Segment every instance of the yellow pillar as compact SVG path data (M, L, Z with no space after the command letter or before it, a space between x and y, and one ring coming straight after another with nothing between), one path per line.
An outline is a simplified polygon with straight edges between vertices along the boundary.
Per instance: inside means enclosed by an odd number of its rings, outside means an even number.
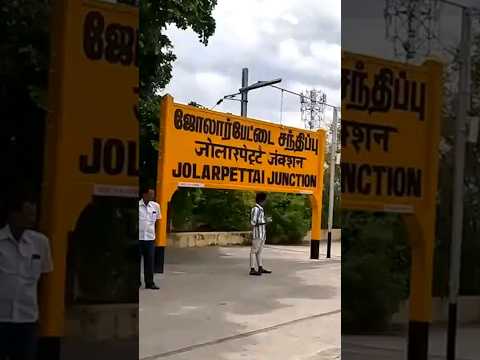
M438 154L442 113L442 64L435 61L427 61L425 65L429 68L429 78L430 90L429 95L432 100L429 104L430 108L428 113L430 118L428 143L426 148L428 152L427 156L429 160L425 166L424 197L421 205L415 209L415 215L404 216L409 230L409 237L411 241L412 260L410 282L410 299L408 347L408 359L428 359L428 349L429 325L432 319L432 294L433 272L433 262L435 238L436 210L436 205L438 178Z
M322 203L322 199L320 195L320 199L317 193L310 195L310 199L312 214L312 219L311 240L311 244L310 259L319 259L319 251L321 236L321 219Z
M318 131L320 147L319 145L318 168L317 175L318 183L314 193L310 197L312 213L311 245L310 258L313 259L319 259L319 252L321 237L321 218L322 212L323 190L324 160L325 162L326 138L326 132L322 130Z
M167 176L164 176L163 172L166 167L165 164L165 152L168 145L166 142L167 139L165 135L165 120L171 118L171 112L173 108L173 98L169 95L165 95L161 101L160 110L160 127L158 163L157 174L156 195L156 199L160 206L162 213L162 217L156 229L156 246L155 269L156 273L163 273L165 253L165 248L167 244L168 213L169 203L176 187L166 181Z

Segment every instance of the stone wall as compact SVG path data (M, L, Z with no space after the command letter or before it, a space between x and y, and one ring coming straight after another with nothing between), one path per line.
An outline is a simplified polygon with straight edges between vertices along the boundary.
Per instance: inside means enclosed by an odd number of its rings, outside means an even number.
M168 247L181 248L194 247L217 246L240 245L246 245L250 244L251 238L251 232L196 232L170 233L168 236ZM332 234L332 241L341 241L341 229L333 229ZM321 240L327 240L327 230L323 229L321 233ZM309 231L304 239L305 242L309 242L311 237Z
M341 241L341 229L332 229L332 241ZM326 229L322 229L321 232L321 239L319 240L326 240L328 235L328 230ZM305 237L304 240L308 242L311 240L311 231L309 231Z
M168 236L168 247L180 248L195 247L217 246L238 245L245 245L250 243L251 237L251 232L187 232L183 233L170 233Z
M461 324L476 323L480 323L480 296L460 296L458 299L458 322ZM435 323L446 323L448 320L448 298L439 298L433 298L432 307L432 321ZM399 311L392 316L392 323L397 324L404 324L408 322L408 302L401 304Z

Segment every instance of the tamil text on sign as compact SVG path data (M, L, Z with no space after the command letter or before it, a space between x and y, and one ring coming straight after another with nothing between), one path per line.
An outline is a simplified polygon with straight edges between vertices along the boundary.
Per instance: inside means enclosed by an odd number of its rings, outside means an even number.
M322 185L321 172L324 144L323 132L313 132L284 127L278 125L196 108L179 104L174 104L164 121L163 127L168 136L165 143L163 175L175 182L192 182L220 188L262 189L271 191L300 192L314 193Z
M321 130L316 132L286 127L280 125L174 103L172 96L166 95L161 103L159 161L157 182L158 200L163 208L167 208L171 197L178 187L201 187L236 190L297 193L310 195L312 206L312 239L318 242L320 238L320 220L322 196L325 141L325 132ZM157 244L160 248L166 245L166 222L162 219L158 231Z
M432 186L433 176L430 164L438 159L432 159L432 152L438 141L439 118L434 109L438 108L439 99L436 79L439 75L438 64L432 61L421 66L407 65L345 52L342 56L342 157L341 170L342 204L345 207L412 212L425 200L425 189Z

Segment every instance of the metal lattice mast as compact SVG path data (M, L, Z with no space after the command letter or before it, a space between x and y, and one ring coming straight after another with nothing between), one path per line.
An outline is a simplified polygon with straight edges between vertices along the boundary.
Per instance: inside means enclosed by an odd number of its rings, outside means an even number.
M386 38L393 42L395 57L405 57L406 62L412 59L419 55L430 55L435 44L434 40L438 38L438 20L441 3L439 0L385 0L384 16L386 25Z
M311 130L315 130L326 127L325 120L326 94L319 90L313 89L309 91L302 92L300 99L301 112L302 120L306 128Z

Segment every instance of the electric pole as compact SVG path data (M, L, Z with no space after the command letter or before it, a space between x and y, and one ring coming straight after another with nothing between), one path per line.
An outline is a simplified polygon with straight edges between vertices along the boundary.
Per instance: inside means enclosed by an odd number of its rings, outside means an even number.
M470 69L471 27L471 10L467 8L462 8L462 23L461 40L459 56L459 76L457 110L456 124L455 128L454 165L453 201L452 214L452 228L450 260L449 295L448 333L447 340L447 360L454 360L456 356L455 346L456 342L457 324L457 305L459 289L461 254L463 231L464 180L466 141L467 114L470 104Z
M248 85L248 68L242 68L242 86L239 90L239 93L225 96L224 99L233 97L239 94L241 95L241 117L247 117L248 92L255 89L268 86L279 83L283 80L279 78L267 81L258 81L252 85Z
M332 229L333 227L333 219L334 197L335 175L336 162L337 154L337 128L338 130L337 119L338 115L336 106L333 109L332 135L331 146L330 163L329 167L330 167L329 199L328 218L328 223L327 246L327 258L331 258Z
M241 92L241 116L243 117L247 117L247 113L248 95L248 91L245 91ZM248 68L243 68L242 71L242 88L246 88L248 85Z
M472 14L478 14L478 9L466 7L451 0L425 0L421 1L413 0L386 0L385 17L387 28L387 38L394 41L395 51L397 55L397 43L402 43L407 60L412 59L416 54L416 50L421 47L423 39L428 41L427 56L431 50L430 41L438 36L438 13L442 4L460 8L462 12L461 35L460 47L458 52L459 72L456 114L454 156L454 172L451 239L449 273L449 304L447 346L447 360L454 360L456 356L456 344L458 301L463 231L464 179L467 125L474 127L475 124L467 124L467 116L469 112L471 103L470 85L471 67L470 63ZM443 51L451 52L447 48L443 47ZM405 23L409 25L405 32ZM412 27L412 22L418 24Z

